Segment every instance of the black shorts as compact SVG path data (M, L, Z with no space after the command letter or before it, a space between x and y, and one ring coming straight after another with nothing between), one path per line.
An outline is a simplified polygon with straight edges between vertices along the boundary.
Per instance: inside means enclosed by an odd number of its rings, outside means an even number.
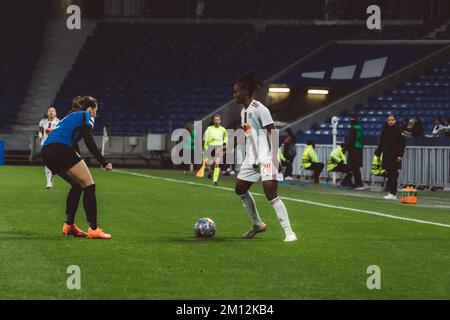
M53 143L44 147L41 152L42 158L45 165L51 170L53 174L63 174L67 172L71 168L82 160L80 156L75 150L75 149L63 144L57 143Z

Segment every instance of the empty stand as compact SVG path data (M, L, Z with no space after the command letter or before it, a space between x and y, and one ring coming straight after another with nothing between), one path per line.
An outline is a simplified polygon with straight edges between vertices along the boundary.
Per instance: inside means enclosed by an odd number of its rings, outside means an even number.
M16 119L16 115L27 91L35 64L40 52L44 27L49 8L45 5L47 1L35 2L26 2L27 9L23 10L26 1L16 1L0 2L0 110L0 133L7 133Z
M235 80L243 71L254 70L261 79L265 79L296 61L309 52L331 39L383 38L388 36L394 39L421 33L421 25L408 26L407 33L403 27L394 27L388 32L367 34L363 27L352 25L337 26L269 25L257 35L251 25L221 25L114 23L101 23L81 51L73 68L69 73L55 100L58 109L67 109L73 97L79 95L92 95L99 99L101 108L96 126L98 134L106 124L114 135L141 135L150 131L156 133L170 132L174 128L183 127L188 121L199 120L232 98L231 89Z
M372 97L366 104L355 105L353 109L340 115L340 121L338 127L338 135L342 137L346 135L349 128L351 115L355 115L359 120L365 132L365 136L372 137L379 136L389 114L395 114L400 124L405 118L420 118L423 124L426 133L431 133L434 125L434 120L438 117L445 119L450 118L450 60L445 63L387 92L384 95ZM309 139L324 140L320 137L332 135L330 120L325 123L313 125L310 129L303 132L298 132L298 140L305 141Z

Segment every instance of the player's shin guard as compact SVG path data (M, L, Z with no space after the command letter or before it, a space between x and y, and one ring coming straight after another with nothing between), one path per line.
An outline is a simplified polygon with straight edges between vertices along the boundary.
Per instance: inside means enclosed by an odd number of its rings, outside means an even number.
M213 174L213 181L214 183L218 182L220 174L220 167L214 167Z
M86 213L87 219L88 222L91 228L91 229L95 230L97 227L97 207L96 194L95 190L96 190L95 184L93 184L88 187L83 189L83 195L84 209Z
M292 228L291 228L287 210L282 200L278 197L276 197L270 201L276 213L281 226L285 232L286 235L292 234L293 232Z
M245 194L241 195L240 196L243 206L254 223L255 225L260 224L262 222L257 209L256 206L254 199L251 193L247 191Z
M80 196L81 198L82 189L77 185L73 185L68 194L66 204L66 217L65 222L68 224L73 225L75 220L75 215L79 204Z

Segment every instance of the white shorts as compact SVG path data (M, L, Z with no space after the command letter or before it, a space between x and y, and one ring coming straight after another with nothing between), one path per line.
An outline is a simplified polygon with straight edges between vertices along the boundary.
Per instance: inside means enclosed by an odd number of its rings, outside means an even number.
M257 168L253 168L253 165L249 164L242 164L241 169L237 177L238 179L251 182L266 181L272 181L274 180L279 181L283 181L283 175L279 172L277 167L275 167L272 161L267 161L269 162L264 162L259 166Z

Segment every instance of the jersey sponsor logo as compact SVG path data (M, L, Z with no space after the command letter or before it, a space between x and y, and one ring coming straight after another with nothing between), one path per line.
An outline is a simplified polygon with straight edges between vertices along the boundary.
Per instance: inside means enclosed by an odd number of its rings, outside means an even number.
M252 127L251 124L247 123L244 123L242 127L242 129L243 129L245 133L250 133L252 131Z

